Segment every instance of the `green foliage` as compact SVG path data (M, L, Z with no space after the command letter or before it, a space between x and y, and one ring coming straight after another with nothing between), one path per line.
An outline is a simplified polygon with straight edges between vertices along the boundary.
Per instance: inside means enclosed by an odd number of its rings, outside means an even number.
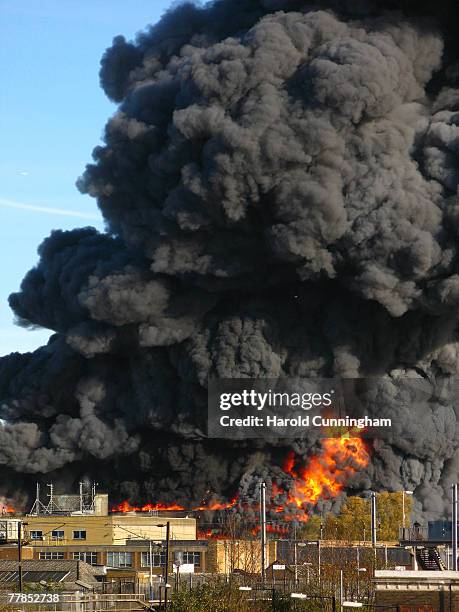
M322 520L320 516L316 515L312 515L306 523L302 527L297 529L297 537L300 539L312 540L316 540L320 538L320 526Z
M180 590L172 595L170 608L171 612L243 612L251 610L263 612L267 609L265 603L261 606L254 605L246 601L247 597L246 593L239 591L237 586L226 583L227 582L216 577L213 581L199 586L191 590Z
M329 513L323 520L324 529L322 538L330 540L357 541L369 541L371 537L370 500L354 496L347 499L338 517ZM402 497L402 492L391 493L384 492L377 495L378 541L393 541L398 540L399 529L403 524ZM311 517L299 534L303 539L319 539L321 518L316 515ZM409 519L412 507L412 497L405 494L405 525L409 526Z

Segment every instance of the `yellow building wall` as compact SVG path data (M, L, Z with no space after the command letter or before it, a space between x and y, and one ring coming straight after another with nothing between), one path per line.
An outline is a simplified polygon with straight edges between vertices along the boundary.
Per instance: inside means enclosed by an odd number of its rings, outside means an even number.
M145 516L137 514L131 515L113 515L109 517L112 521L114 543L121 540L138 539L141 535L141 539L162 541L166 539L166 520L170 521L170 540L196 540L196 519L192 518L180 518L172 517L167 519L156 516ZM163 527L158 527L158 525L163 525Z
M124 545L131 540L166 540L166 520L170 522L170 540L196 540L196 520L192 518L146 516L134 514L98 516L93 515L47 516L30 516L26 517L24 528L26 537L32 546L49 546L70 545L75 546L106 545ZM30 531L43 531L43 540L30 540ZM79 530L86 530L86 539L75 539L73 532ZM51 532L56 530L64 531L64 538L58 540L52 537ZM165 525L160 528L156 525Z
M5 560L18 560L18 546L1 545L0 548L0 559ZM26 560L33 559L33 548L28 546L22 546L22 559Z
M207 566L206 571L212 573L220 573L224 574L233 572L235 570L240 570L250 573L261 573L261 545L260 541L254 540L215 540L209 542L207 557ZM269 541L266 548L266 565L268 566L276 560L277 548L275 541Z

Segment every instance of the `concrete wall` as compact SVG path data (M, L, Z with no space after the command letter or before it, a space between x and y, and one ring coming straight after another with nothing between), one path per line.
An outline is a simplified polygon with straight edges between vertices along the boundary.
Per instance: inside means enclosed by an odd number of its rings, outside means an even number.
M459 611L459 578L456 572L446 571L398 571L382 570L375 572L376 605L400 607L403 612L417 612L425 606L424 612L442 612Z

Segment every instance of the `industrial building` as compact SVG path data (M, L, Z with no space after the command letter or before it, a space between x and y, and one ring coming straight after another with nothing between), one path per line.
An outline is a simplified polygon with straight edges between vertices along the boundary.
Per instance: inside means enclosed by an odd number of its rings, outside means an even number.
M81 561L93 566L106 566L107 580L115 579L143 581L149 578L150 571L157 576L162 575L165 567L167 531L169 530L169 572L173 573L175 562L179 559L182 566L193 573L230 573L237 570L249 573L259 573L261 569L261 545L259 540L207 540L197 539L197 522L195 517L174 515L170 512L109 512L108 495L96 492L94 486L89 494L84 494L80 487L80 495L55 495L52 486L46 504L41 502L38 487L36 499L29 513L23 517L5 518L0 525L0 539L2 532L4 546L0 547L0 559L15 559L17 554L14 543L18 541L18 524L22 532L23 558L46 561ZM276 542L269 542L266 552L266 563L272 563L276 558Z

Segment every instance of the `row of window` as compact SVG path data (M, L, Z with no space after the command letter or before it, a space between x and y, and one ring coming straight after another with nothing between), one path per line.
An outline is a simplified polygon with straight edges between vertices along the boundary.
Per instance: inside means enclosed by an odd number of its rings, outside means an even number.
M30 540L43 540L43 530L30 530ZM86 530L73 530L73 539L78 540L86 540ZM64 539L64 530L52 530L51 533L51 539L56 540L60 540Z
M180 553L181 557L180 564L193 564L196 566L201 566L201 553L193 551L185 551ZM152 554L152 567L161 567L165 566L165 551L160 552ZM150 564L150 557L149 552L142 552L141 555L142 563L142 567L148 567Z
M64 553L62 552L57 552L54 551L50 552L40 552L39 555L39 559L46 560L60 560L64 559Z
M107 555L107 565L110 567L132 567L132 552L109 552ZM201 565L201 552L190 552L186 551L182 553L182 564L194 564L196 567ZM152 553L152 567L165 567L166 557L165 551ZM149 552L141 552L141 567L150 567L150 556Z
M83 551L79 552L72 552L73 559L84 561L92 565L97 565L97 552L90 552ZM39 552L39 559L46 560L64 560L64 552L58 551L47 551L45 552Z
M107 552L107 566L112 567L121 568L132 567L133 563L133 556L132 552L127 552L122 551L118 552ZM73 559L84 561L92 565L97 565L97 552L79 551L81 552L73 552ZM201 552L182 552L183 564L194 564L196 567L201 565ZM45 560L60 560L64 559L64 552L58 551L39 552L39 558ZM152 554L152 567L165 567L165 552ZM150 563L150 556L148 552L141 552L141 563L142 567L149 567Z

